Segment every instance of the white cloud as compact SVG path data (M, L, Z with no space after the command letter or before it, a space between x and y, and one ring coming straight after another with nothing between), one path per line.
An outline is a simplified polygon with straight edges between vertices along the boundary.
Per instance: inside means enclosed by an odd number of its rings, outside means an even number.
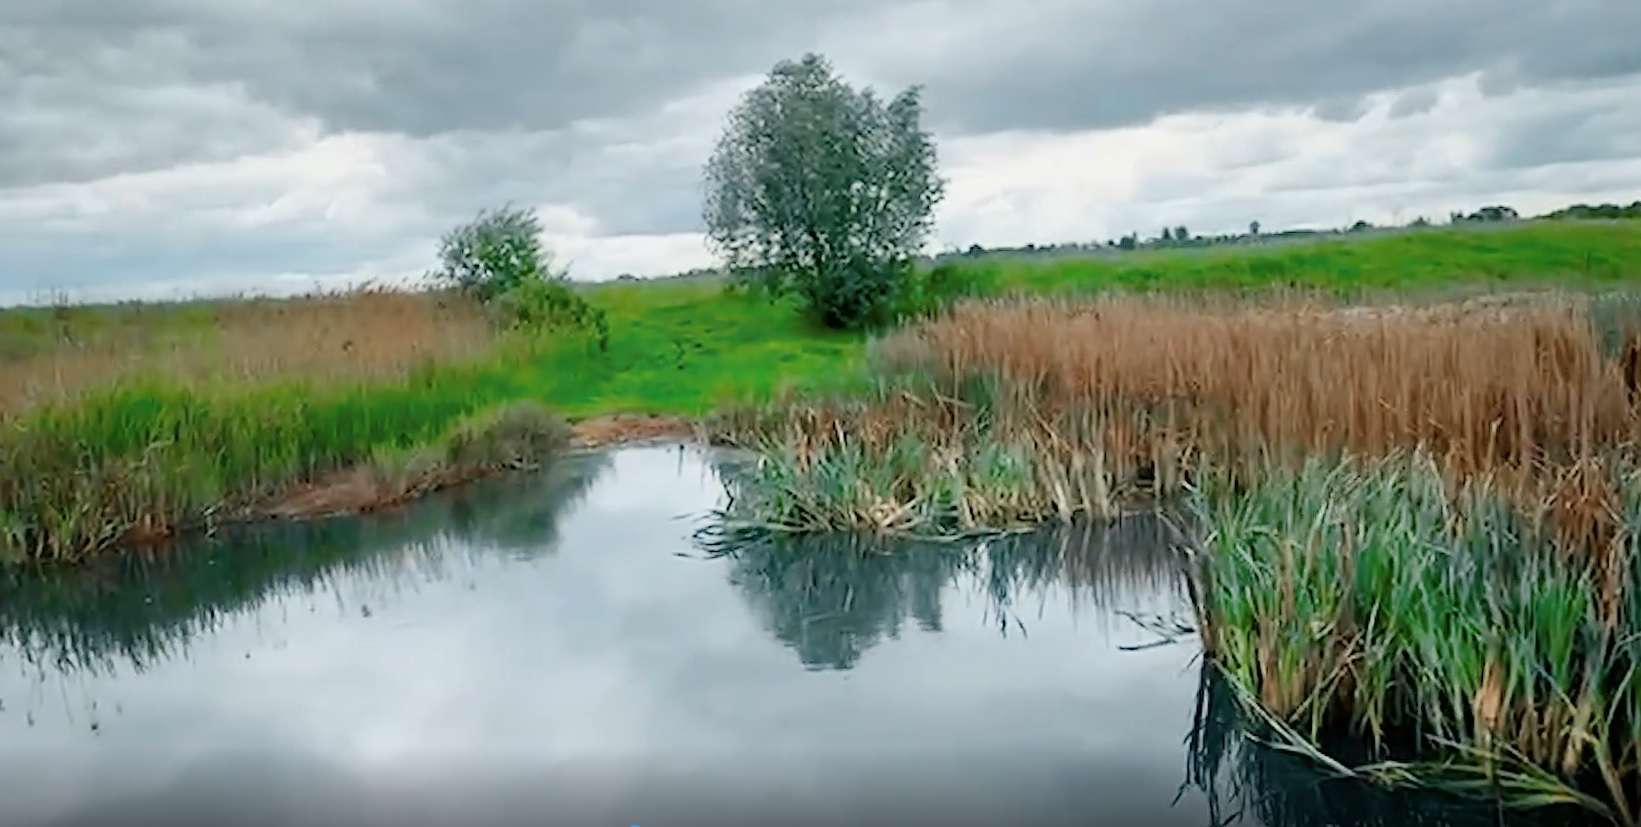
M1641 192L1641 138L1631 156L1599 159L1559 168L1489 168L1500 137L1589 112L1609 114L1618 101L1641 95L1641 81L1560 91L1528 90L1504 97L1484 97L1473 75L1429 86L1434 102L1425 113L1393 115L1396 95L1373 96L1363 119L1353 122L1327 121L1303 110L1169 116L1147 126L1086 133L999 134L947 142L945 151L952 182L940 215L939 242L957 246L1107 239L1135 230L1144 236L1181 223L1199 232L1239 231L1257 219L1267 226L1343 226L1360 219L1374 222L1405 221L1422 214L1440 220L1450 211L1503 201L1531 214L1577 201L1632 200Z

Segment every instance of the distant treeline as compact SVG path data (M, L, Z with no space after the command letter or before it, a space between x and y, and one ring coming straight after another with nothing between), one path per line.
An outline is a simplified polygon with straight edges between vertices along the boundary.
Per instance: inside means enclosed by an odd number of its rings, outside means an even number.
M1594 206L1582 204L1577 204L1557 210L1544 216L1547 219L1628 219L1641 218L1641 199L1626 206L1607 203Z
M935 262L996 254L1093 253L1256 244L1398 231L1439 226L1427 216L1420 216L1407 223L1396 225L1377 225L1360 220L1347 227L1315 229L1264 230L1259 221L1250 222L1247 232L1194 235L1187 226L1166 227L1154 236L1144 239L1137 231L1115 239L1055 244L1029 244L1019 247L1001 247L987 248L977 244L963 250L949 250L933 257ZM1537 217L1546 220L1612 219L1641 218L1641 200L1627 206L1612 204L1591 205L1576 204ZM1451 212L1444 223L1450 226L1499 224L1523 220L1517 209L1504 205L1490 205L1468 213L1461 211Z
M1028 244L1016 247L985 247L975 244L964 250L951 249L925 259L929 263L1002 254L1093 254L1145 250L1218 247L1232 245L1264 244L1400 231L1439 226L1439 222L1421 216L1401 225L1375 225L1366 221L1358 221L1347 227L1324 229L1296 229L1265 231L1259 221L1252 221L1244 233L1197 235L1185 226L1166 227L1153 237L1143 238L1137 231L1115 239L1051 244ZM1605 203L1597 205L1575 204L1538 216L1542 220L1566 220L1641 219L1641 199L1627 205ZM1483 206L1472 212L1454 211L1441 223L1450 226L1499 224L1522 220L1518 210L1504 205ZM672 279L709 278L721 274L717 268L701 268L661 278ZM623 274L617 281L637 281L639 277Z

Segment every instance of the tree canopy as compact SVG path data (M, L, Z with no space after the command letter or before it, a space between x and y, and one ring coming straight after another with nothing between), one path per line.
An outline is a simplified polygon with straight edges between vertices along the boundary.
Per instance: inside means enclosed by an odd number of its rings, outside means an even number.
M796 293L821 322L831 327L850 327L874 321L890 311L911 277L912 264L932 229L932 212L945 193L932 135L922 127L921 87L911 87L885 102L870 88L857 90L840 78L825 58L814 53L776 65L763 84L749 92L729 115L726 128L705 168L704 218L709 242L732 271L777 293Z

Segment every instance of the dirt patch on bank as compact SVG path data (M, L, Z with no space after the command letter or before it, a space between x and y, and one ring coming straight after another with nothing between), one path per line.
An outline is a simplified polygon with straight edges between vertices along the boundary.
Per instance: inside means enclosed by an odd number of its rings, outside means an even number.
M511 468L431 469L406 476L386 475L371 467L359 467L333 473L299 487L268 505L248 510L243 516L249 519L304 519L367 513L401 506L434 492L515 469ZM569 445L576 448L600 448L665 439L696 439L700 434L698 426L690 420L674 416L617 414L591 418L572 424Z
M575 423L572 427L571 445L576 447L595 448L666 439L695 439L701 437L698 424L682 417L661 415L616 414L591 418Z
M474 473L458 476L454 474L432 474L420 480L392 480L369 468L353 468L331 474L300 487L271 506L255 510L249 515L253 518L280 519L303 519L364 513L391 508L440 489L476 478L481 474Z

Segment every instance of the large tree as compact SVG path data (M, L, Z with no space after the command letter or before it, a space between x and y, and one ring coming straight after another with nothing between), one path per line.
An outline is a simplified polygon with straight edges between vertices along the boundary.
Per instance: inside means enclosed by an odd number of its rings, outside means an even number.
M885 103L870 88L857 90L841 79L823 56L809 53L799 60L778 63L762 85L747 93L729 117L726 129L705 168L706 197L704 215L709 241L733 272L779 293L796 292L820 321L831 327L851 327L883 318L911 277L913 258L921 251L931 229L933 209L944 195L932 135L921 126L921 88L911 87Z

